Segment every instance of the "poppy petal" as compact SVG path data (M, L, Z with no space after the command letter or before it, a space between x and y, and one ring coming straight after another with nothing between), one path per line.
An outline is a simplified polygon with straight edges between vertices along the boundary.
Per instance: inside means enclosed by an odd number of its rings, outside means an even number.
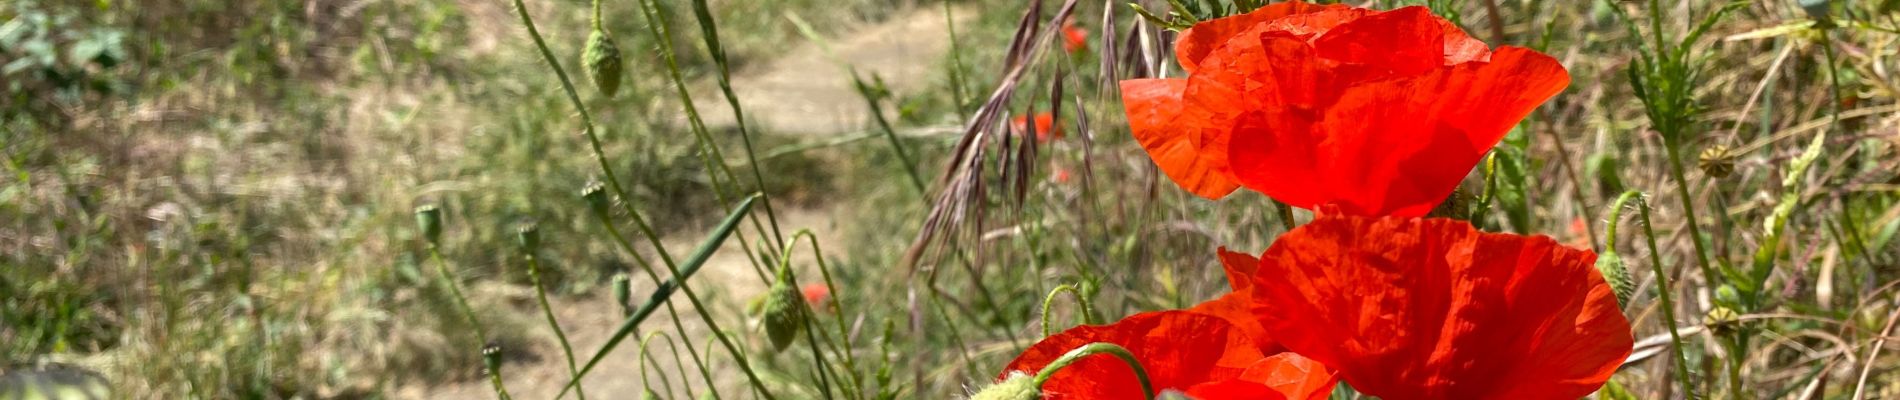
M1294 0L1265 6L1248 13L1201 21L1189 29L1182 31L1175 43L1176 58L1185 72L1192 73L1197 71L1201 60L1215 49L1221 47L1236 36L1262 25L1285 20L1277 29L1285 30L1297 29L1308 34L1324 33L1325 29L1364 14L1364 12L1346 12L1353 9L1341 4L1317 5ZM1287 18L1295 15L1320 13L1320 18Z
M1608 286L1593 266L1594 253L1562 247L1549 238L1480 232L1465 222L1447 219L1371 218L1327 214L1279 238L1262 257L1254 284L1255 314L1285 347L1333 368L1356 390L1389 400L1434 399L1573 399L1585 396L1602 385L1632 350L1631 330Z
M1178 185L1202 197L1216 199L1226 196L1238 187L1224 163L1225 156L1209 157L1209 153L1224 153L1224 148L1217 152L1206 149L1195 139L1195 132L1182 125L1182 93L1187 84L1183 79L1140 79L1120 81L1125 109L1133 135L1165 174Z
M1076 327L1045 338L1029 348L1008 365L998 380L1015 370L1033 374L1071 350L1094 342L1107 342L1123 346L1141 362L1156 390L1183 389L1202 383L1235 378L1266 357L1248 338L1223 319L1182 311L1161 311L1133 315L1113 324ZM1141 386L1130 368L1120 359L1110 356L1092 356L1078 361L1055 373L1043 386L1044 399L1142 399Z
M1243 253L1231 252L1222 247L1218 252L1232 290L1223 296L1198 304L1187 311L1221 318L1234 325L1234 328L1247 335L1265 353L1271 354L1284 351L1283 347L1272 341L1271 336L1251 311L1253 299L1250 291L1258 260L1252 256Z
M1297 207L1310 208L1337 202L1345 212L1362 215L1423 216L1450 194L1489 149L1534 109L1569 84L1568 73L1552 58L1523 48L1503 47L1493 54L1490 62L1473 62L1434 70L1415 77L1354 82L1350 72L1328 69L1318 61L1295 54L1279 61L1308 64L1303 68L1316 70L1306 82L1321 85L1339 85L1322 90L1338 94L1334 99L1298 96L1304 91L1282 89L1279 98L1265 98L1253 116L1243 116L1226 147L1234 176L1244 185ZM1299 64L1260 66L1269 73L1301 68ZM1320 109L1317 115L1302 111Z

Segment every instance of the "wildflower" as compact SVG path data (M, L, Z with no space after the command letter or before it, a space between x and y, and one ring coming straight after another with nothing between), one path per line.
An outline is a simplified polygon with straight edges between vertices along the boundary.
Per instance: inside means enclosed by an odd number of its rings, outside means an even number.
M830 290L828 286L821 282L803 285L799 290L804 300L809 304L821 310L828 309L826 304L830 299Z
M1135 137L1172 181L1200 196L1219 199L1242 185L1294 206L1311 209L1324 204L1338 204L1344 212L1362 215L1421 216L1447 197L1487 151L1530 111L1568 85L1569 75L1553 58L1525 48L1506 46L1494 50L1419 6L1383 12L1340 5L1314 5L1295 1L1270 5L1246 14L1204 21L1181 33L1175 54L1187 78L1126 80L1121 83L1126 112Z
M1550 238L1479 232L1466 222L1446 219L1352 217L1323 209L1321 217L1281 237L1258 260L1250 288L1252 313L1280 346L1326 365L1359 392L1388 400L1435 399L1577 399L1599 389L1631 351L1634 338L1610 287L1595 269L1593 252L1563 247Z
M1055 167L1051 173L1051 179L1058 184L1066 184L1070 182L1072 178L1072 174L1068 169L1060 167Z
M1024 373L1033 374L1074 348L1097 342L1114 343L1127 349L1143 366L1156 391L1177 390L1202 400L1275 398L1302 399L1324 399L1330 392L1335 380L1325 368L1309 359L1290 353L1265 354L1250 336L1222 318L1188 311L1174 310L1136 314L1112 324L1075 327L1044 339L1029 348L1008 365L998 379L1006 383L1012 377ZM1140 399L1143 391L1132 369L1122 361L1108 357L1094 357L1080 360L1054 373L1041 387L1045 399Z
M1055 122L1052 114L1047 112L1034 114L1035 133L1038 143L1046 143L1051 140L1063 138L1064 134L1060 125ZM1016 116L1012 121L1011 125L1012 131L1018 135L1026 135L1029 128L1030 116Z
M1079 53L1088 51L1088 42L1089 32L1085 29L1078 27L1072 18L1064 21L1061 27L1061 32L1064 49L1070 53Z

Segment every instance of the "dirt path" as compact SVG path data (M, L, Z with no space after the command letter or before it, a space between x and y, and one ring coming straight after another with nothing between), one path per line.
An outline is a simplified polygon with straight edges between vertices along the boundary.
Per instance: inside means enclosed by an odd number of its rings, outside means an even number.
M787 43L795 43L785 57L735 76L733 84L749 120L768 133L818 135L861 130L867 126L869 116L866 105L854 87L847 65L857 69L868 82L874 73L882 78L888 89L898 96L927 88L931 80L942 75L943 67L940 61L950 44L943 8L933 5L900 12L885 22L826 37L828 44L824 47L799 38L788 38ZM699 92L706 110L702 113L711 127L728 127L734 125L733 115L715 86L709 84ZM977 13L965 7L953 11L958 26L965 26Z
M787 38L794 48L783 57L744 71L734 78L734 86L749 116L763 132L774 134L821 135L861 130L869 119L864 104L852 85L846 63L865 74L878 73L895 94L922 89L942 70L937 61L949 49L942 9L933 6L901 12L884 22L832 35L828 53L822 47L799 38ZM690 282L709 303L721 327L729 331L751 330L742 304L764 292L766 285L748 260L735 235ZM553 335L544 328L537 307L516 307L536 330L535 359L505 364L505 383L516 399L552 399L565 383L569 372ZM607 290L589 296L551 299L557 316L582 362L608 340L621 322ZM639 373L637 337L624 342L582 383L591 399L638 399L643 386ZM800 229L811 229L827 249L838 249L841 235L835 216L845 212L833 204L809 208L777 210L786 239ZM481 399L495 396L487 381L467 381L435 386L404 388L393 396L406 399ZM710 126L733 126L732 115L713 83L706 82L699 91ZM674 296L693 346L704 346L709 335L682 295ZM676 258L684 256L707 232L683 232L662 240ZM743 376L733 371L714 371L716 384L728 395L743 392ZM668 350L661 358L676 391L661 398L687 398ZM643 324L641 331L661 330L676 334L664 309ZM814 276L812 257L801 248L794 260L802 276ZM636 301L651 291L652 283L636 275ZM761 349L760 335L742 335L746 349ZM703 392L706 384L696 376L689 380L695 393ZM956 10L958 24L969 21L973 10ZM759 238L748 224L746 239L755 243ZM721 349L715 358L729 360Z

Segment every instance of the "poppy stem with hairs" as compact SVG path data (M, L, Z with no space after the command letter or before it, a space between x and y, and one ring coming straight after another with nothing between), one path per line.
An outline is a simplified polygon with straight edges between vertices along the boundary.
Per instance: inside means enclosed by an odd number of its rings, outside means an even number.
M1663 270L1659 247L1651 224L1650 209L1647 201L1641 193L1633 190L1624 193L1613 203L1612 214L1614 218L1625 203L1633 201L1641 212L1640 217L1649 249L1649 255L1658 290L1658 296L1664 315L1664 321L1669 331L1673 343L1672 348L1674 354L1678 378L1689 398L1697 398L1694 394L1695 387L1690 380L1690 373L1683 348L1684 343L1679 333L1671 293L1673 289L1669 285L1668 276ZM1615 233L1613 230L1607 233L1610 248L1614 249Z
M1065 292L1069 293L1076 301L1079 307L1077 311L1078 317L1084 324L1092 323L1091 317L1092 313L1090 301L1073 285L1069 284L1061 284L1050 291L1046 296L1042 305L1041 333L1045 338L1051 334L1049 322L1052 305L1058 294Z
M842 302L837 298L843 293L838 290L814 232L809 229L801 229L792 236L791 242L787 243L782 258L789 259L793 249L801 238L807 239L829 295L825 296L824 302L829 304L823 305L813 305L819 307L829 307L832 315L841 316L849 315L845 310ZM854 351L834 351L841 354L840 358L849 374L845 377L850 378L853 391L862 391L862 380L857 371ZM836 324L840 340L844 342L845 348L850 348L850 331L843 318L831 318Z
M1138 379L1144 391L1143 399L1153 399L1156 394L1148 376L1138 360L1127 349L1115 344L1103 342L1097 342L1082 346L1070 351L1043 368L1034 378L1034 385L1039 388L1054 375L1057 371L1086 357L1098 354L1108 354L1113 355L1125 362L1133 371Z

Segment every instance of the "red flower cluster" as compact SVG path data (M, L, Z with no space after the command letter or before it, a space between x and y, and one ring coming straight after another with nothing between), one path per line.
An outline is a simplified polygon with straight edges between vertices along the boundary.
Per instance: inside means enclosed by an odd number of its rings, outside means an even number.
M1123 81L1124 99L1135 135L1172 180L1200 195L1216 199L1242 185L1316 213L1316 219L1279 237L1260 257L1220 250L1232 292L1189 309L1138 314L1109 325L1077 327L1043 339L1011 363L1002 375L1034 373L1069 350L1097 341L1121 345L1144 366L1155 389L1176 391L1197 399L1323 399L1341 379L1362 393L1388 400L1483 399L1577 399L1599 388L1631 352L1631 330L1609 286L1594 267L1595 253L1566 247L1547 237L1485 233L1460 220L1418 218L1438 204L1512 125L1567 84L1567 74L1552 58L1509 46L1494 51L1418 6L1386 12L1291 2L1268 6L1248 14L1206 21L1183 33L1175 46L1187 79ZM1109 399L1142 398L1134 370L1111 357L1090 357L1051 374L1039 393L1050 399Z

